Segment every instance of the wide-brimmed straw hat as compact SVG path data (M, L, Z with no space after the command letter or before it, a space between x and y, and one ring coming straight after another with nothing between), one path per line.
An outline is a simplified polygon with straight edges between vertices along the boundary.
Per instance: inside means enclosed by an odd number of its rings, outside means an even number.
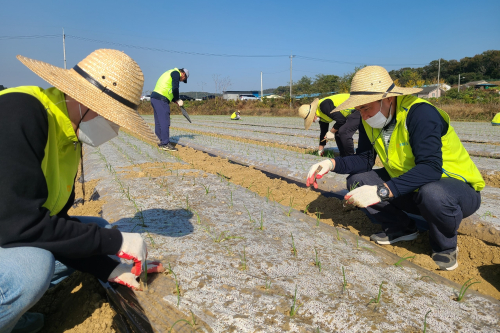
M407 88L395 86L394 82L385 68L378 66L367 66L356 73L353 78L351 85L350 97L343 103L337 106L333 111L338 111L353 108L389 97L396 96L410 95L420 92L422 88Z
M105 118L138 135L149 142L158 142L157 137L137 111L143 87L144 79L143 74L138 64L126 54L120 51L109 49L100 49L93 52L74 67L68 70L54 66L44 62L32 59L20 55L16 56L21 62L36 74L55 87Z
M310 127L313 121L316 114L316 111L319 100L317 97L309 106L309 104L305 104L299 107L299 108L298 112L300 117L304 118L304 124L306 131Z

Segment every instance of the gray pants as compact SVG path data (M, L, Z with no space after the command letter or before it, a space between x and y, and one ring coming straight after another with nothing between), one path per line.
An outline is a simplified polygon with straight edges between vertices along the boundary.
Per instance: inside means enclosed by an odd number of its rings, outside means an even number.
M438 181L426 184L419 188L419 192L412 192L366 208L370 215L380 223L385 232L389 232L415 228L415 223L405 212L421 216L428 222L430 242L433 252L446 252L454 250L457 246L457 231L463 218L470 216L479 209L481 201L480 192L476 192L470 185L460 180L449 178L443 178ZM391 179L386 170L383 168L363 173L351 175L347 179L347 186L348 190L353 184L359 183L358 186L367 185L378 185Z

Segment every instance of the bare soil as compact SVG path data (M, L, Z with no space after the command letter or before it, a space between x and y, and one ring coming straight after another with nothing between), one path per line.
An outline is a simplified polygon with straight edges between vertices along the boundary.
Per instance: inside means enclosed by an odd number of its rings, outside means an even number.
M261 196L285 205L293 198L293 207L315 217L319 216L321 222L341 228L347 229L365 239L375 232L380 230L380 226L373 224L359 209L345 208L340 200L323 196L320 192L303 188L280 179L271 179L258 170L232 163L226 159L215 157L193 149L178 146L178 156L191 165L172 164L169 168L196 169L215 174L222 172L233 183L245 187ZM114 332L112 324L115 314L106 299L104 291L95 278L85 274L75 273L52 290L48 291L32 310L46 314L46 323L43 332ZM427 232L423 232L416 240L392 246L383 246L389 251L401 256L416 256L411 261L416 264L460 284L471 278L481 281L480 285L476 284L470 288L500 300L500 247L485 242L470 236L462 235L458 236L460 266L453 272L439 271L430 257L431 251ZM103 201L93 201L70 211L71 215L99 215ZM148 163L140 165L144 175L154 177L171 175L163 168L159 167L158 163ZM86 183L87 198L92 194L96 181ZM76 187L77 197L81 197L81 188ZM130 173L130 177L138 177L138 173Z

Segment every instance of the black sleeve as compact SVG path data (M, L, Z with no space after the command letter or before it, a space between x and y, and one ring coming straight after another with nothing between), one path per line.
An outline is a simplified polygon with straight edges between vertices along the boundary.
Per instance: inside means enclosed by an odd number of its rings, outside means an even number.
M335 108L335 106L332 100L328 99L325 99L320 105L320 109L322 113L323 113L335 121L333 128L337 130L343 125L346 123L346 117L340 112L332 112Z
M180 73L176 71L174 71L171 73L172 81L172 86L173 100L171 101L175 102L179 100L179 87L180 77Z
M44 151L48 138L48 124L47 113L42 104L33 96L21 93L8 93L0 97L0 188L2 192L0 199L0 246L7 248L26 246L42 248L51 252L56 256L70 258L81 258L104 254L117 254L123 240L119 230L99 228L96 224L85 224L55 215L51 217L49 211L43 206L48 196L48 191L44 174L40 166L44 157Z
M434 106L426 103L420 103L412 106L409 111L406 121L406 125L409 133L409 143L415 158L415 167L399 177L394 178L386 183L395 197L409 193L422 186L428 183L438 181L442 176L442 167L443 163L442 154L442 144L441 137L446 134L449 126Z
M362 123L362 119L360 116L359 125L359 132L358 147L356 150L356 154L354 155L343 157L335 157L335 165L334 172L340 174L355 174L365 172L372 170L375 160L376 154L370 141L365 131L364 127Z
M324 139L324 138L327 133L329 129L329 123L323 122L324 121L319 121L320 130L319 145L325 146L326 142Z

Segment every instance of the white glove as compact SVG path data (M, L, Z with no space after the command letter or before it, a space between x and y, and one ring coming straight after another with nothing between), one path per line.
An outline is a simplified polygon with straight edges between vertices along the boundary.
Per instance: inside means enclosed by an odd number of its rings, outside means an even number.
M325 137L327 141L330 141L335 140L335 136L333 132L329 131L327 132Z
M183 100L180 99L175 102L180 106L183 106Z
M306 182L306 186L309 186L313 185L317 190L318 186L316 180L316 179L320 179L327 173L332 170L333 170L334 166L333 162L329 159L327 159L313 165L309 170ZM321 166L321 170L317 172L317 171Z
M137 276L140 275L142 269L141 262L147 259L147 249L146 244L142 238L139 233L128 233L122 232L122 237L123 239L122 244L117 254L118 257L125 259L134 261L134 266L131 271Z
M324 152L324 150L322 149L320 150L318 150L318 154L319 156L323 156Z
M134 266L122 263L121 263L113 270L108 278L108 281L118 283L126 286L134 290L141 290L139 282L135 279L138 277L131 273L131 268L132 270ZM147 274L154 273L159 273L164 271L162 264L158 262L148 262L147 267Z
M344 199L346 200L348 204L352 204L358 207L363 208L379 203L381 200L377 193L377 185L370 186L372 185L365 185L360 187L356 188L345 195Z

